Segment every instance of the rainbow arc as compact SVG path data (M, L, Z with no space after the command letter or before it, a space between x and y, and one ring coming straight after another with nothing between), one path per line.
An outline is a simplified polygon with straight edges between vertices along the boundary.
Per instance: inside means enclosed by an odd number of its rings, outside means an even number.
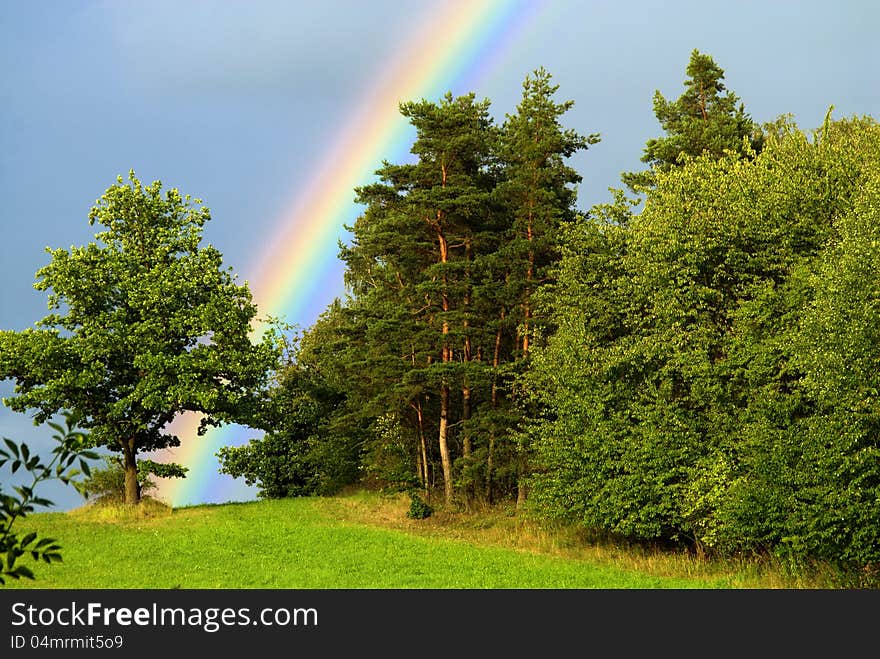
M370 182L383 161L403 156L411 139L410 126L398 111L399 102L424 98L437 99L459 84L477 84L488 75L512 40L523 33L537 16L543 3L531 0L449 0L431 4L392 64L376 74L375 82L355 105L352 113L308 179L294 186L293 201L277 221L277 232L267 237L265 250L256 257L246 277L262 317L271 316L299 325L310 324L335 297L342 295L342 267L338 260L338 241L346 239L344 226L352 223L362 210L354 201L354 188ZM255 490L218 473L217 450L225 445L240 445L259 433L236 426L210 429L204 437L197 437L198 416L186 414L175 421L172 429L182 440L181 447L166 450L158 459L179 462L190 469L187 478L162 480L158 495L175 506L252 499Z

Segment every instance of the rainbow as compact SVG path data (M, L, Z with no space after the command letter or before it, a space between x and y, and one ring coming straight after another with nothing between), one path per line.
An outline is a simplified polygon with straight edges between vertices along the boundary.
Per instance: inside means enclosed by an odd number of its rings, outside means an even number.
M354 201L354 187L370 182L382 161L403 157L412 141L413 133L397 107L402 100L438 99L447 91L477 91L464 85L476 85L491 73L516 37L533 24L543 4L535 0L449 0L432 4L393 63L375 76L376 82L354 106L355 110L308 180L296 188L293 202L277 221L278 232L268 237L266 250L256 257L248 282L262 317L270 315L300 326L311 324L334 298L343 294L342 265L337 259L339 239L345 239L344 224L351 224L361 211ZM219 473L216 452L222 446L244 444L256 431L234 425L212 429L203 437L196 437L197 415L183 415L171 427L183 442L177 449L167 449L159 459L181 463L189 468L188 478L163 480L159 485L159 496L175 506L253 499L255 490Z

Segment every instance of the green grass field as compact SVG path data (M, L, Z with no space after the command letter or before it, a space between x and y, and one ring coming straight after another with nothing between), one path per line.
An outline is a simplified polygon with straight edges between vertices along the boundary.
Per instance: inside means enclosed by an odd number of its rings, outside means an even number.
M425 588L462 589L658 589L766 587L746 573L702 568L690 558L650 557L624 560L610 551L564 545L515 520L511 514L440 515L424 520L408 520L403 501L363 493L347 497L274 500L165 509L148 516L127 514L121 509L82 509L65 513L36 513L16 523L17 533L33 530L59 539L64 562L36 565L28 558L26 564L34 569L36 580L7 581L6 588L83 589L134 588L237 589L402 589Z

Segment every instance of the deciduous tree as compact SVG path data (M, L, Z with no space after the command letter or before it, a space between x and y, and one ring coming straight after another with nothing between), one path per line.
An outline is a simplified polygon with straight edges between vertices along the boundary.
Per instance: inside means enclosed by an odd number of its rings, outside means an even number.
M210 217L209 210L176 189L163 190L159 180L144 187L132 171L126 184L120 176L90 211L88 223L103 226L95 241L86 246L48 250L52 261L37 273L36 289L49 292L50 314L36 323L36 329L0 332L0 378L15 380L15 395L3 401L15 411L34 411L37 422L46 420L63 408L76 411L94 446L102 446L122 455L125 469L125 502L138 503L138 454L179 445L181 439L168 431L168 425L181 413L189 411L203 414L201 429L222 422L248 422L256 389L263 387L280 354L271 329L255 344L250 337L257 312L247 285L237 283L231 269L223 267L221 253L211 245L201 246L202 229Z

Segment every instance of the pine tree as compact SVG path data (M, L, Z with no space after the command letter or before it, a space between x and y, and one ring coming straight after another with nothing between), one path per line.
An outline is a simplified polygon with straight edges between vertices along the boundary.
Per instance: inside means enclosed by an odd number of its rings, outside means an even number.
M693 49L686 71L688 77L684 84L684 93L675 101L669 101L657 90L653 98L654 112L666 135L648 140L641 160L653 168L665 171L681 164L681 155L695 157L707 152L720 158L727 149L744 156L751 150L758 151L761 146L761 132L746 112L738 97L723 84L724 72L711 57ZM620 178L632 190L637 192L653 184L653 172L649 171L623 173Z
M510 215L508 242L504 249L513 299L517 300L522 327L517 345L523 356L527 356L533 333L533 325L531 296L536 288L548 280L548 267L559 258L560 226L574 219L576 195L575 185L581 182L580 175L565 163L565 159L599 141L597 133L584 137L561 126L559 118L573 106L573 101L557 103L552 99L559 86L552 84L550 74L541 67L524 81L522 99L514 115L508 115L502 131L501 154L504 170L504 181L497 190Z
M473 94L455 98L448 93L439 105L425 100L401 104L401 111L418 131L412 151L419 158L415 164L397 165L387 163L377 172L381 182L357 189L358 201L368 208L351 229L354 237L352 247L342 249L342 258L348 263L348 281L360 307L375 314L365 319L367 333L386 359L396 360L397 382L415 382L438 400L437 441L441 460L446 501L451 502L454 495L453 457L449 439L450 427L455 417L453 391L463 392L467 401L465 366L473 355L473 263L483 246L481 237L491 214L493 180L489 168L493 130L488 101L476 102ZM416 395L410 401L417 406L420 398ZM409 387L410 396L417 393L418 388Z
M499 129L488 114L489 101L476 102L474 95L405 103L399 109L416 129L413 164L382 163L377 182L356 189L356 198L366 209L349 228L353 239L339 250L346 267L347 300L333 306L304 337L293 377L285 379L289 389L278 396L287 415L286 398L322 394L314 410L331 400L331 418L314 433L313 416L305 416L306 425L287 424L276 438L298 454L287 459L297 473L325 473L331 483L349 471L316 464L323 456L362 459L361 473L375 474L383 484L422 489L428 496L440 471L447 503L516 492L528 471L527 451L519 451L514 430L522 417L514 391L516 377L526 369L530 353L540 332L551 328L547 318L534 311L533 297L552 277L564 225L575 218L575 185L581 179L564 159L598 140L597 136L582 137L561 127L560 119L572 102L556 103L549 74L542 69L526 79L522 103ZM240 452L236 455L256 459L242 466L256 466L285 492L292 469L264 469L262 454ZM293 486L312 488L314 479L299 479ZM286 458L273 455L270 462L283 462Z
M552 280L552 266L559 260L562 226L575 218L576 186L581 180L580 175L565 162L567 158L599 141L598 133L583 137L573 130L563 128L559 119L573 106L573 101L556 102L553 98L558 89L545 69L539 68L524 80L521 101L515 114L506 117L500 142L500 159L505 178L495 192L508 213L505 241L497 256L503 270L503 297L497 300L499 317L516 329L511 354L514 374L524 369L537 328L547 321L534 315L533 297L537 289ZM493 363L498 368L501 332L504 327L500 323ZM521 463L518 468L521 478L527 469ZM493 407L497 406L497 393L493 391Z

